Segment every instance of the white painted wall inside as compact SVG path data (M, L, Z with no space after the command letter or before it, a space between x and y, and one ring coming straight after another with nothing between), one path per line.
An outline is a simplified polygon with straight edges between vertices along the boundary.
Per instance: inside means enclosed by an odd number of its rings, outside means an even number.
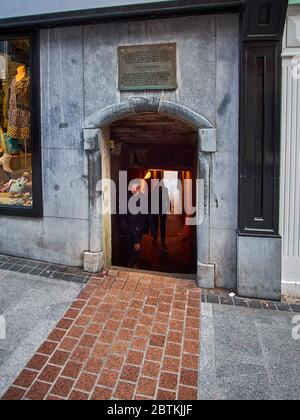
M281 234L283 238L283 293L293 297L300 297L300 6L290 6L288 13L287 21L283 44L283 68L282 123L281 169L281 196L280 219Z

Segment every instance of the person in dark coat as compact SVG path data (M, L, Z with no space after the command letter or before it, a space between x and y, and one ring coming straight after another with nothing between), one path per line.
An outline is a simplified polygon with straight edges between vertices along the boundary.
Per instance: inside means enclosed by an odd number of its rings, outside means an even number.
M137 214L133 214L129 210L126 214L119 215L120 224L121 232L124 243L125 264L130 268L134 268L138 260L141 250L141 245L147 226L149 222L149 216L146 211L144 215L141 210ZM128 204L133 197L138 207L144 198L141 192L140 184L135 183L131 185L131 190L127 196Z

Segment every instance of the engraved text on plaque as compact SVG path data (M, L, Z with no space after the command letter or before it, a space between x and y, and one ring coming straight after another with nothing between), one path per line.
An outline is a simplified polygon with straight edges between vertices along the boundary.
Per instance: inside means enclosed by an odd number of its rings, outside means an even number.
M119 47L119 89L127 91L136 90L169 90L177 88L176 61L176 44L155 44L153 45L146 45L123 47Z

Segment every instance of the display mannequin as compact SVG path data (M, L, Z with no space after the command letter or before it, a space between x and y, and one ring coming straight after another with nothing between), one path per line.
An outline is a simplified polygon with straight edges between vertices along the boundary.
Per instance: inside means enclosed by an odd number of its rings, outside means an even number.
M19 82L26 77L27 74L26 70L26 66L22 65L23 66L19 66L17 69L16 81Z
M17 73L13 79L10 86L9 106L8 113L8 136L19 141L22 145L30 139L30 79L25 66L18 66Z
M5 96L5 94L2 80L0 80L0 125L3 129L4 123L3 107Z
M25 169L27 169L27 159L28 145L30 146L31 131L30 126L31 126L30 109L30 77L25 65L22 65L17 68L17 72L11 83L10 90L8 116L8 126L7 133L10 138L16 140L20 149L24 151L25 155Z

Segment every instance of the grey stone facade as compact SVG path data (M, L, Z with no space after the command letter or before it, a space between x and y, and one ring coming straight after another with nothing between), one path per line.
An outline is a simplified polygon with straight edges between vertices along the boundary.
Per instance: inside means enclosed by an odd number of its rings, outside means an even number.
M83 267L83 257L85 252L97 254L97 258L89 254L90 264L96 267L101 259L101 248L90 249L95 240L90 226L94 215L91 211L90 201L95 198L91 197L90 182L90 152L84 149L83 129L92 115L108 107L128 102L130 96L154 96L186 108L207 119L216 130L216 145L211 137L203 135L202 147L209 170L209 193L208 218L205 228L206 238L198 237L198 241L207 241L206 261L199 261L202 269L210 277L213 269L216 286L227 288L235 287L237 283L237 245L239 106L239 15L216 15L133 22L102 24L41 30L42 152L44 219L21 219L1 216L2 230L0 241L0 253ZM173 92L151 92L119 93L117 86L117 46L175 41L178 48L179 89ZM101 225L97 228L101 239Z
M240 296L255 298L279 300L281 295L281 265L277 261L281 261L282 249L282 242L281 238L276 238L242 237L238 237L238 268L239 272L238 279L238 292Z

